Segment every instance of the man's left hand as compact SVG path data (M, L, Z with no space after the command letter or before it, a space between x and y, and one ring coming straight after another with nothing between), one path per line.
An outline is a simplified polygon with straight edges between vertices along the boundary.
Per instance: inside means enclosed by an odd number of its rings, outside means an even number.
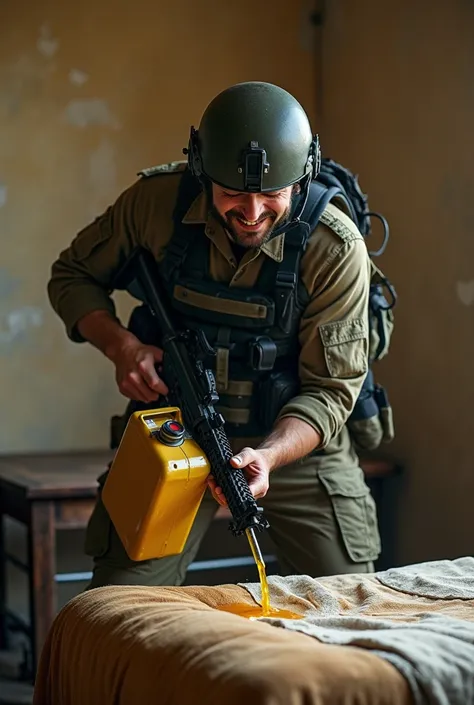
M230 462L233 467L242 469L249 485L249 488L253 496L257 499L266 495L269 487L269 481L270 467L264 452L247 447L242 449L239 453L231 458ZM211 474L208 479L208 484L211 490L213 496L220 505L227 506L222 488L216 485L215 480Z

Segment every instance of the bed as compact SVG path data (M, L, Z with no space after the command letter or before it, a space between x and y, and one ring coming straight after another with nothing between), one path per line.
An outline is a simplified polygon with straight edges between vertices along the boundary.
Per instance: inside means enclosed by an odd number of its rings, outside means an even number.
M33 705L421 705L467 705L474 702L474 558L464 557L454 560L434 561L367 575L333 576L316 580L307 576L269 577L271 605L303 615L299 620L263 618L252 621L224 610L230 605L255 605L261 598L259 584L174 587L108 586L75 596L57 615L41 654L35 686Z

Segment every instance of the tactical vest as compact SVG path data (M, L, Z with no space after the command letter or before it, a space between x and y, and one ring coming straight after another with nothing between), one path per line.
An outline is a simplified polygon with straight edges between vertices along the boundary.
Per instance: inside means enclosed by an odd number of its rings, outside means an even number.
M161 276L169 297L169 304L183 328L203 330L215 353L204 363L214 371L219 397L218 410L224 415L228 437L259 437L269 433L282 407L299 392L298 361L299 354L298 333L301 316L309 300L309 295L299 277L300 263L309 236L319 220L336 229L333 219L324 209L333 196L326 188L314 183L302 220L313 224L310 229L300 226L286 231L282 263L266 257L254 289L231 287L212 280L209 273L210 243L201 224L184 224L182 219L201 190L201 184L186 170L182 173L173 216L174 230L160 265ZM369 446L379 445L382 435L380 402L389 409L387 399L380 399L381 388L374 384L370 371L350 421L356 435L362 439L369 432ZM145 343L159 345L150 313L146 307L138 307L132 314L128 327ZM380 306L368 318L378 317L377 325L371 326L370 347L380 357L386 353L391 331L389 317L380 314ZM372 270L371 305L377 297L377 278L383 276L374 266ZM145 405L131 403L126 414ZM143 176L152 176L155 170L144 170Z
M281 263L265 257L255 288L230 287L210 279L209 270L211 242L204 235L203 224L183 224L182 219L201 189L200 184L187 170L182 175L173 216L174 230L159 267L170 305L183 328L203 330L209 343L216 352L204 362L214 373L220 400L216 407L225 418L227 432L230 437L252 437L265 435L270 431L279 411L298 391L298 332L300 319L309 299L308 293L297 275L301 256L306 246L307 234L303 228L296 228L285 234L284 256ZM129 326L142 340L149 328L146 319L148 313L144 310L133 315Z

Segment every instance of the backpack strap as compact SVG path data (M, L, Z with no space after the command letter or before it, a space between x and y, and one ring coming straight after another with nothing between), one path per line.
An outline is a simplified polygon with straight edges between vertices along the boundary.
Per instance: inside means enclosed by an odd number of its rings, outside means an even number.
M309 231L308 236L313 232L328 204L336 197L341 198L350 210L350 204L344 192L338 184L326 185L318 181L313 181L310 186L308 200L302 215L301 220L309 225Z
M309 237L316 227L325 209L331 200L336 196L346 198L339 187L335 185L328 187L317 181L311 181L307 201L301 217L302 225L289 230L285 234L285 242L282 262L278 266L275 281L275 301L279 327L285 333L289 332L295 308L298 304L297 295L300 260L306 248Z
M187 169L182 173L172 217L174 226L172 235L167 245L161 268L163 275L168 282L174 278L175 274L179 272L198 233L202 231L202 226L198 224L183 225L182 220L192 204L202 191L202 185L194 175Z
M297 304L297 291L299 271L299 266L301 255L306 247L307 236L306 229L299 227L285 234L285 242L283 256L283 260L278 264L275 279L275 309L279 327L283 333L288 334L290 330L295 308Z

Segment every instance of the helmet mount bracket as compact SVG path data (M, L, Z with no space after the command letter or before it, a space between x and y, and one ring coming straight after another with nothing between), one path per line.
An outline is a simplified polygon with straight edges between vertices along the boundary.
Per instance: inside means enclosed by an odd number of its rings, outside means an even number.
M267 155L265 149L259 147L258 141L250 141L249 145L246 149L242 151L242 161L237 169L238 173L243 174L244 184L243 190L247 192L261 192L263 189L263 182L264 174L268 174L270 169L270 165L267 161Z
M202 161L199 148L198 139L198 131L191 125L188 147L183 149L183 154L188 157L188 166L191 172L195 177L200 178L202 175Z

